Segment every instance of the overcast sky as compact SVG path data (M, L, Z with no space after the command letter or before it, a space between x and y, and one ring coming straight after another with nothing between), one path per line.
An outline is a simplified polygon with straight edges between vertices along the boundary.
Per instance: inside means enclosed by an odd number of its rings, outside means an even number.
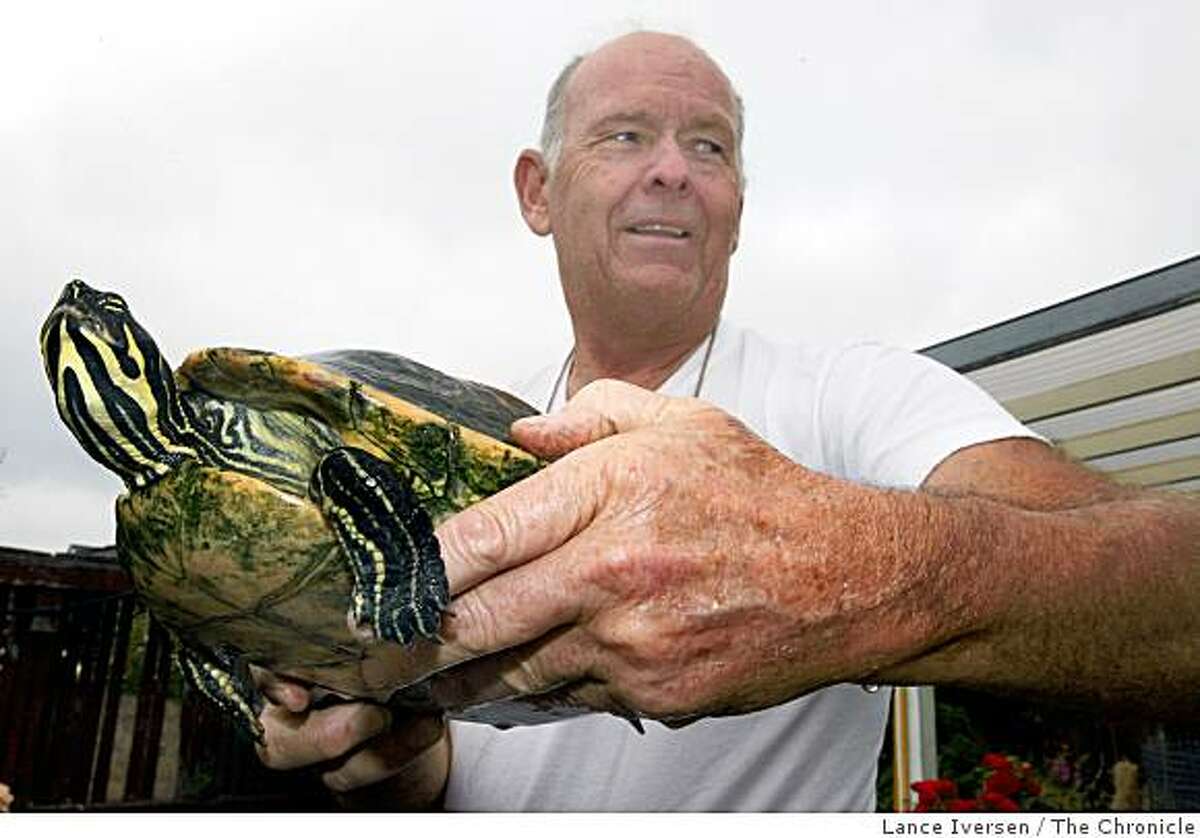
M112 542L112 502L121 485L84 455L55 414L37 352L37 330L65 281L73 274L122 293L173 361L204 344L243 345L295 353L338 347L382 347L475 379L504 386L567 351L568 333L549 243L525 231L510 185L514 155L537 138L546 87L568 58L630 28L664 28L696 39L723 65L746 101L748 190L740 245L732 269L727 315L780 339L872 337L915 349L1112 283L1200 252L1200 115L1194 92L1200 73L1200 2L1060 2L526 3L265 3L24 3L6 11L0 39L0 346L4 395L0 426L0 544L48 549Z

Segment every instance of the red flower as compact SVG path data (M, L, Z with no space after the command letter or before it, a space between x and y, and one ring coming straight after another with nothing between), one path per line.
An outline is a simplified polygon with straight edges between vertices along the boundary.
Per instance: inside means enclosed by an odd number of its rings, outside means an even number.
M938 802L940 797L937 791L938 780L924 780L912 783L910 788L918 794L918 807L917 811L927 811L929 806Z
M912 790L921 795L937 796L941 780L937 779L930 779L913 782L911 785Z
M1018 804L1004 795L993 792L985 792L979 799L981 811L1017 812L1021 810Z
M1014 795L1023 789L1024 783L1009 771L996 771L984 781L983 791L985 795L989 793L1007 797Z
M916 792L920 801L931 805L944 798L957 797L957 786L952 780L938 778L918 781L911 784L912 790Z
M1041 795L1042 789L1029 763L1016 764L1004 754L992 752L984 755L981 762L985 769L986 777L979 795L973 799L961 799L955 782L944 777L917 781L910 785L919 798L913 812L931 812L935 811L958 812L984 811L1001 812L1020 812L1020 806L1014 798L1021 792L1033 797Z

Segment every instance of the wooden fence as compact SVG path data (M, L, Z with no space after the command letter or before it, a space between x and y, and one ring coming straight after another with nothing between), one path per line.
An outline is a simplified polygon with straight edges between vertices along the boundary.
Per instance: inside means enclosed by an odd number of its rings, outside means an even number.
M271 772L261 766L250 744L201 698L192 695L173 674L168 637L137 605L128 579L110 548L51 554L0 548L0 781L10 786L15 797L14 809L133 808L218 808L307 809L326 805L329 799L313 776ZM179 707L178 722L169 728L164 724L169 706Z

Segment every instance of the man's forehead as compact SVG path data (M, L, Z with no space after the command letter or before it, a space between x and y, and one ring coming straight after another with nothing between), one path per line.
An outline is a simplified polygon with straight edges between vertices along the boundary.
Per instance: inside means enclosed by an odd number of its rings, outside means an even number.
M571 78L565 97L568 112L585 103L595 104L620 99L627 95L650 94L657 89L687 91L711 100L713 113L732 118L734 107L734 96L731 85L725 75L709 56L685 39L656 33L635 33L602 46L582 61Z

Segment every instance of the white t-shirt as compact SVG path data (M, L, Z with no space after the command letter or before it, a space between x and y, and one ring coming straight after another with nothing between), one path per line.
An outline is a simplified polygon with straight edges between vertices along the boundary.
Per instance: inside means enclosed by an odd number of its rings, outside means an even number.
M469 722L452 722L453 758L445 802L448 810L687 811L868 811L874 808L876 764L885 730L890 690L868 693L856 685L837 685L769 709L735 717L705 719L676 731L649 720L642 736L624 719L596 714L543 725L500 730ZM898 488L916 488L939 462L964 446L1005 437L1034 436L973 383L936 362L909 352L861 342L840 347L782 346L724 320L717 333L700 397L725 409L794 461L818 471L863 483ZM692 395L700 372L703 345L658 390L673 396ZM545 408L561 366L555 364L541 372L517 393L539 409Z

